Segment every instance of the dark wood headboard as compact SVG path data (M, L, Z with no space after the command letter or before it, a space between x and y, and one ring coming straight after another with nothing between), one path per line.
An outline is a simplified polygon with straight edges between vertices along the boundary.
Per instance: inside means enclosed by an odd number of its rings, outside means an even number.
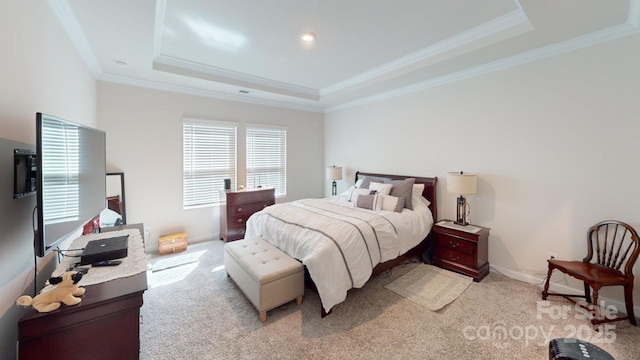
M358 171L356 174L355 181L366 176L376 178L382 180L403 180L407 178L415 178L415 184L424 184L425 186L422 195L425 198L430 201L429 209L432 211L434 223L438 221L437 212L436 189L438 177L424 177L408 176L384 174L367 173Z

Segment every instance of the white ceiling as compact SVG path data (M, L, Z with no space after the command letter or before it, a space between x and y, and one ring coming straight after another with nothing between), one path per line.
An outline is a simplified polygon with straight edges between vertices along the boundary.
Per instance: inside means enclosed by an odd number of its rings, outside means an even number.
M100 80L234 100L321 112L335 110L399 95L517 65L640 32L640 0L345 0L49 0L50 5L95 76ZM315 43L309 46L302 43L300 36L305 30L318 34ZM117 65L117 61L127 62L128 66Z

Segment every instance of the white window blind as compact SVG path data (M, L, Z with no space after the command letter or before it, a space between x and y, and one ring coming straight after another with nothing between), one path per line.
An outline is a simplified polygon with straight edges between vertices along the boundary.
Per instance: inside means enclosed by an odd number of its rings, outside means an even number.
M236 184L236 141L237 125L233 123L219 122L188 119L184 119L183 124L183 205L184 209L224 203L224 179L231 179L232 184Z
M247 125L246 134L246 157L247 185L255 187L259 186L266 187L274 187L276 196L286 196L286 128L273 127L253 125Z
M79 139L78 128L74 126L68 126L57 121L49 121L43 118L42 129L43 147L41 156L43 156L43 168L38 171L42 171L43 181L46 185L42 186L44 207L44 223L49 224L77 219L79 212Z

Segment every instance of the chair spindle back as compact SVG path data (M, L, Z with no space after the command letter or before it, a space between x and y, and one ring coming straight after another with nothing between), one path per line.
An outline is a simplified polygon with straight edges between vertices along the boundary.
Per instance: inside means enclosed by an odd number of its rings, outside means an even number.
M632 268L637 258L640 251L638 236L637 232L630 226L624 223L617 221L603 221L591 227L588 232L589 254L583 261L590 262L593 254L594 249L596 253L596 260L598 264L623 272L625 274L631 274Z

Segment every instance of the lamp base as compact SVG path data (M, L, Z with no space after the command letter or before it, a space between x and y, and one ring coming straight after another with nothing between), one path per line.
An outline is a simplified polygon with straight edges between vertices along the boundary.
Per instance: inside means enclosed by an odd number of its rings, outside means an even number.
M335 180L332 183L332 196L337 196L337 184Z
M457 198L457 207L456 220L453 222L458 225L465 226L469 225L465 218L466 200L462 195Z

